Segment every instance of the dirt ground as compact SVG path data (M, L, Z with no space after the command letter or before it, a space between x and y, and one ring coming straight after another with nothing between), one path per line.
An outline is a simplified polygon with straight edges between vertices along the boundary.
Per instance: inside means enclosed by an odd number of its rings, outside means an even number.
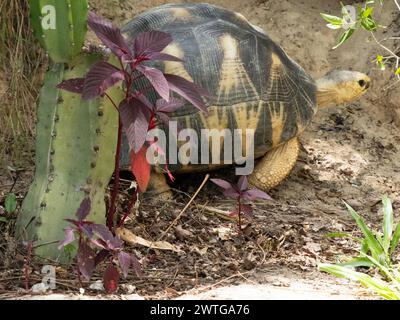
M345 255L354 254L355 244L345 239L327 238L326 233L357 230L341 200L346 201L361 213L374 226L381 222L380 199L385 193L393 200L395 208L400 206L400 148L400 132L396 124L396 97L382 89L388 83L390 74L377 69L373 61L378 51L366 32L357 32L350 41L338 49L332 50L339 35L326 27L319 14L323 12L337 14L341 8L338 0L242 1L219 0L209 2L240 12L253 23L263 28L295 60L316 79L332 69L350 69L367 73L374 81L368 94L356 103L346 106L339 106L319 111L312 124L301 137L301 155L296 167L288 179L270 193L274 201L255 203L255 219L246 230L244 237L235 235L235 225L211 214L203 205L229 211L234 202L222 198L219 193L210 183L203 188L193 204L180 219L178 230L172 228L165 239L180 248L180 253L135 247L131 248L142 261L145 275L143 279L127 278L120 294L134 293L145 298L239 298L254 297L271 298L370 299L372 295L356 285L319 272L316 265L321 262L335 262ZM126 226L135 233L149 240L155 240L179 213L203 179L205 174L180 178L173 187L177 189L175 201L158 205L144 199L140 214ZM168 1L102 0L90 2L96 11L122 25L138 13ZM0 275L0 296L6 298L22 284L22 275L15 275L11 270L8 275ZM396 17L394 5L389 0L382 11L376 11L376 18L383 25L392 26L391 30L400 30L393 22ZM60 270L60 290L76 293L76 279L72 276L63 276ZM22 198L31 174L28 170L16 186ZM11 182L9 177L2 177L0 191L5 193ZM211 173L215 176L234 176L231 170ZM41 279L37 269L32 275L32 281ZM244 285L228 290L219 287ZM129 187L127 182L122 189Z

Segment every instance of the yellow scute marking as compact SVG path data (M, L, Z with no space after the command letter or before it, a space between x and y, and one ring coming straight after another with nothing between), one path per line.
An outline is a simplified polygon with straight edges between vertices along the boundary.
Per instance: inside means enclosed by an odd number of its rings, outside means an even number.
M242 153L243 155L247 154L247 146L246 133L246 129L251 129L255 131L258 125L260 112L262 108L262 101L257 105L251 106L247 103L241 103L233 106L232 108L237 126L236 130L237 128L242 130L241 142L242 140Z
M272 129L272 140L273 146L276 146L280 144L285 121L285 117L283 105L282 103L279 103L279 110L277 111L273 110L276 109L271 107L273 106L270 106L271 123Z
M189 81L193 82L193 80L185 68L183 62L171 61L165 61L165 73L177 75L182 77ZM167 46L162 52L168 54L169 54L178 58L184 60L184 52L180 46L176 43L173 42Z
M182 8L173 8L172 10L171 8L172 16L177 19L182 18L187 18L191 17L191 12L190 14L189 10Z
M221 47L223 51L224 58L222 63L220 76L218 100L219 102L230 99L228 98L236 92L244 92L244 95L248 95L251 93L252 96L258 96L257 92L248 74L247 73L243 63L240 59L237 40L227 33L219 38Z
M282 64L281 60L280 59L277 54L273 53L271 55L272 64L272 68L276 68L275 69L279 68Z
M228 128L228 118L226 110L226 108L222 108L217 106L210 106L208 109L209 114L210 115L206 116L202 112L198 113L203 124L204 128L213 129L223 130ZM219 117L218 109L222 111L222 113L221 117Z

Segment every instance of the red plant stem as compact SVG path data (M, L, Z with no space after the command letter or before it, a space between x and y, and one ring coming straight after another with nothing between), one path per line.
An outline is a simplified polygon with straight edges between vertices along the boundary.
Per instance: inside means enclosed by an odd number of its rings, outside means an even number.
M238 220L239 232L241 232L241 198L239 195L238 200Z
M138 190L137 188L136 188L131 198L128 208L126 212L120 221L118 225L118 228L122 227L124 224L126 219L132 211L133 208L137 200Z
M80 271L79 264L78 262L77 265L77 274L79 283L81 288L83 288L83 284ZM80 232L79 237L79 242L78 251L81 247L82 241L82 235Z
M116 151L115 161L114 180L114 185L113 190L110 201L109 210L107 214L107 226L110 230L111 231L113 230L114 222L114 218L116 210L116 200L118 195L118 191L120 183L120 158L122 139L122 124L120 116L119 115L118 133L118 137Z

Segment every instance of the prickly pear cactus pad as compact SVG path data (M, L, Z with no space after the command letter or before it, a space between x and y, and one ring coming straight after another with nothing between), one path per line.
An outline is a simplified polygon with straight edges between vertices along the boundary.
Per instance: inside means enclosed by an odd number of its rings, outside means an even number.
M59 63L69 63L75 56L81 52L87 30L87 26L88 4L87 0L29 0L32 27L37 38L43 47L48 53L54 62Z
M91 65L100 59L99 55L91 54L80 54L64 71L64 64L56 64L47 72L44 85L41 91L38 112L36 152L36 170L34 180L24 201L17 225L17 233L25 240L34 240L35 254L44 258L49 258L61 261L66 261L67 257L57 249L57 242L62 239L64 235L63 230L67 225L64 219L69 218L75 218L75 213L84 197L89 196L93 205L88 220L100 223L105 223L105 206L104 197L106 188L113 172L118 128L118 113L107 99L92 100L88 102L82 101L80 95L56 89L56 85L63 80L84 76ZM108 94L118 102L122 93L117 87L109 90Z

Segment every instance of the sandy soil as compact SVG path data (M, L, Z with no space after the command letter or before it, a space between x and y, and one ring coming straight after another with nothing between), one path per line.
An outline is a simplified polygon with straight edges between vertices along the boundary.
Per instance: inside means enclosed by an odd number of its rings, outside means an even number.
M334 240L325 236L328 232L353 231L356 227L343 206L342 199L360 211L372 224L377 225L381 220L379 200L385 193L393 199L395 208L400 206L400 148L400 133L395 124L398 94L383 92L382 87L387 84L389 73L379 71L372 60L377 52L367 33L359 32L346 44L336 50L331 50L339 35L327 28L320 17L319 12L337 13L340 8L337 0L239 1L220 0L209 2L240 12L253 23L263 28L295 60L316 79L332 69L350 69L365 72L373 79L373 86L366 96L354 104L322 110L317 114L312 124L301 137L302 150L299 161L289 178L272 192L273 203L256 203L255 219L244 239L232 235L221 239L220 227L234 228L231 224L208 214L200 207L205 204L223 209L232 206L232 202L222 199L211 185L204 188L195 203L180 220L179 224L193 234L186 238L177 232L169 234L167 240L180 246L184 253L180 254L134 249L145 264L146 281L133 281L137 293L148 298L173 298L188 295L195 298L231 298L232 293L219 288L214 291L204 290L225 285L250 285L252 294L264 293L266 298L295 298L309 293L316 298L370 298L359 287L318 272L315 268L319 262L333 262L344 254L354 253L354 244L344 240ZM136 222L129 225L130 229L148 239L156 239L160 231L165 230L187 201L186 192L193 192L205 175L199 175L191 185L184 182L173 186L180 190L175 201L160 207L145 201ZM103 0L90 2L98 12L121 25L142 11L169 1L145 0ZM388 0L382 13L378 10L376 17L381 24L391 25L395 7ZM244 296L233 294L236 299ZM215 175L227 175L220 172Z

